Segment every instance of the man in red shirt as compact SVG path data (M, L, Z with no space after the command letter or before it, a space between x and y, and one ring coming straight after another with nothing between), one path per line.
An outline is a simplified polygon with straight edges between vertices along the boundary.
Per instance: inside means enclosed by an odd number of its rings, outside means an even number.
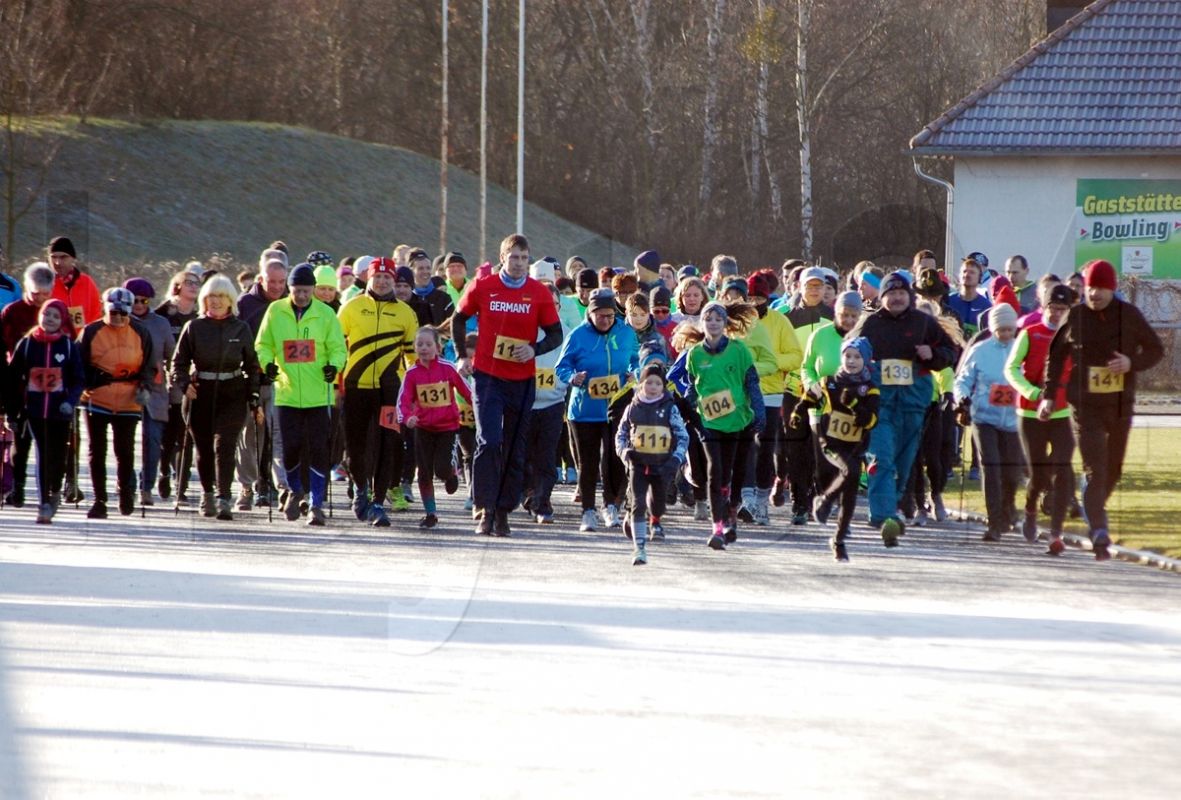
M85 326L103 317L103 308L98 289L91 277L78 269L76 252L72 241L62 235L51 240L47 249L50 263L57 275L51 298L62 300L68 308L75 328L80 335Z
M561 325L552 296L544 285L528 276L530 261L528 240L521 234L510 235L500 245L500 271L475 280L462 296L452 320L452 339L462 374L473 374L477 445L473 463L473 497L480 514L477 534L510 536L508 515L516 506L523 487L525 454L523 417L532 407L536 388L535 357L559 348L562 341ZM465 341L467 320L476 317L478 338L474 362L469 359ZM536 341L539 329L544 337Z

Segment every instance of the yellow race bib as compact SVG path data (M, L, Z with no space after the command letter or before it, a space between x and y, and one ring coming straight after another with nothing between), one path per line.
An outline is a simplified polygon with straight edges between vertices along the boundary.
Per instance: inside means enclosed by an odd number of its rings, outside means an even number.
M620 389L620 382L618 374L608 376L593 378L588 380L586 385L588 394L593 398L599 400L607 400Z
M536 370L536 389L541 390L552 389L556 388L556 374L554 369L546 369L542 368Z
M636 451L642 454L662 455L668 453L671 447L671 430L668 426L650 425L638 425L633 428L631 439L632 444Z
M474 411L469 405L459 405L459 413L460 425L467 428L474 428L476 424L475 421Z
M1088 389L1090 393L1102 394L1122 392L1124 388L1124 374L1114 374L1106 366L1093 366L1088 369Z
M81 331L85 326L85 317L83 307L79 306L71 306L68 309L73 325L76 331Z
M513 350L517 345L530 344L526 340L498 335L495 342L493 355L495 359L508 360L513 360Z
M828 438L851 443L861 442L863 429L855 423L855 419L852 415L842 412L834 411L830 414L827 434Z
M914 366L912 361L903 359L882 359L881 368L882 386L909 386L914 384Z
M703 417L707 420L712 421L728 415L737 409L730 389L725 389L701 399L700 403Z
M444 408L450 406L452 402L449 383L445 382L439 382L430 384L424 384L417 387L416 398L419 406L423 408Z

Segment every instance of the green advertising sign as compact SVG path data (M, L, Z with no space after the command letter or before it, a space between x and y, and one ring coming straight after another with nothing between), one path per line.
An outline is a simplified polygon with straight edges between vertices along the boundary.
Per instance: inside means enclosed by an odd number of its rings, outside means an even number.
M1122 275L1161 279L1181 279L1181 180L1117 180L1079 179L1077 185L1075 264L1079 267L1093 259L1104 259L1115 265Z

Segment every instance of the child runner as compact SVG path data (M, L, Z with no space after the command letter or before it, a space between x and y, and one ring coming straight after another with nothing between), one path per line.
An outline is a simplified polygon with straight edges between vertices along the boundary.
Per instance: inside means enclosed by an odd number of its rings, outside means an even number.
M443 480L447 494L454 494L458 487L458 479L452 458L456 434L460 426L460 417L453 391L459 393L470 404L472 399L470 390L454 365L439 359L441 340L437 329L426 325L418 329L414 342L417 363L407 371L398 398L399 418L403 424L416 432L414 449L420 495L426 514L419 524L420 529L434 528L438 521L433 482L435 477Z
M647 564L646 546L650 523L653 528L659 525L666 508L666 487L685 460L688 438L687 430L671 394L666 390L664 365L654 358L641 370L639 382L631 402L625 409L615 440L616 449L628 472L628 498L629 512L623 520L624 531L634 540L634 565Z
M18 393L23 386L23 402L20 407L21 416L27 420L37 447L38 481L41 500L36 523L49 525L61 501L61 488L66 466L66 442L84 386L84 376L80 350L74 339L75 334L69 310L61 300L51 298L40 307L38 325L14 346L8 380Z
M461 393L456 399L459 410L460 426L458 433L458 440L461 462L467 489L467 498L463 510L470 512L474 510L474 498L472 485L473 469L473 461L476 448L476 430L475 413L471 403L467 402ZM466 335L465 340L468 351L474 352L477 346L477 334L473 332ZM471 391L474 387L474 379L470 375L463 378Z
M824 457L837 471L828 486L819 491L813 502L813 513L818 522L826 525L834 501L841 501L835 536L829 542L836 561L849 561L846 544L856 504L862 462L869 442L869 432L877 422L880 393L871 376L872 347L865 337L857 337L841 343L840 364L835 374L821 378L822 395L819 401L812 400L810 394L792 413L802 415L814 405L823 413L819 426L821 451Z
M690 349L685 365L690 379L686 397L696 407L702 418L701 437L704 445L713 529L707 542L710 549L719 550L737 539L737 510L745 477L747 459L738 457L740 449L746 453L765 426L765 410L753 359L746 345L729 337L744 334L757 322L757 312L753 306L737 303L727 306L713 300L702 309L700 328L687 327L678 331L675 339L678 351Z

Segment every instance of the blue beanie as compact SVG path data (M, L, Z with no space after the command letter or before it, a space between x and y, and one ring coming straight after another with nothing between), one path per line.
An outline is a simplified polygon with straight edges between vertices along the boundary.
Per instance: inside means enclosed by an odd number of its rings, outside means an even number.
M847 291L837 296L835 304L835 308L847 308L855 310L859 312L863 310L863 302L858 292L852 291Z
M869 340L865 336L861 336L846 340L842 344L841 353L848 349L856 349L862 357L867 367L872 359L872 346Z
M313 267L305 262L297 265L288 275L288 286L295 287L300 286L315 287L316 281Z
M658 272L661 263L659 254L653 250L648 250L639 254L634 261L634 265L637 269L641 268L646 269L652 272Z
M394 283L404 283L412 285L415 283L413 270L407 266L403 266L396 269L394 275Z

